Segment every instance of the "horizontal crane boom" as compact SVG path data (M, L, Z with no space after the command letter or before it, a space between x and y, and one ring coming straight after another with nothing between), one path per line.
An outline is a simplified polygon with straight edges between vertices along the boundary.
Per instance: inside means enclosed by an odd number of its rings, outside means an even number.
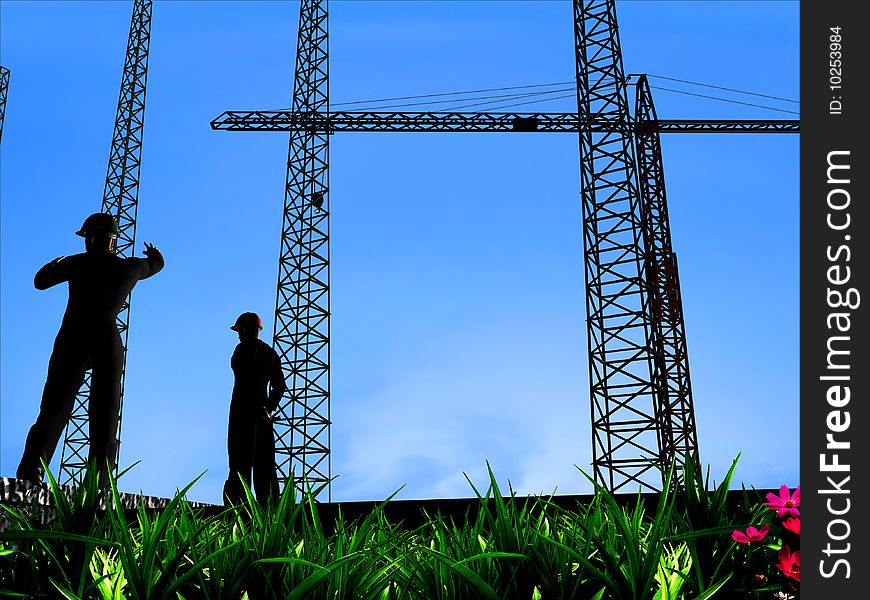
M661 120L653 122L635 122L621 123L616 121L598 120L591 122L580 119L576 113L482 113L430 112L339 112L308 114L289 111L226 111L211 123L211 129L229 131L301 131L334 133L339 132L493 132L502 131L525 132L578 132L585 128L595 132L615 131L623 127L650 127L661 133L799 133L799 120Z

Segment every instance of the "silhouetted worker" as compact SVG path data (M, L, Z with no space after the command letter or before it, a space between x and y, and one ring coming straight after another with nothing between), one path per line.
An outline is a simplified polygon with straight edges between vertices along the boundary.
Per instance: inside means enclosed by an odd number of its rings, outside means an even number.
M162 254L152 245L145 243L145 258L123 258L115 255L115 243L119 233L118 225L113 216L105 213L96 213L89 216L76 234L85 238L85 252L55 259L39 269L34 278L35 289L44 290L63 282L68 282L69 298L60 329L55 340L38 416L28 433L22 458L17 471L17 478L38 482L42 480L41 458L48 464L73 410L76 395L82 385L86 369L92 369L88 413L90 445L88 460L99 464L101 484L108 480L107 459L113 470L117 456L117 442L116 435L120 404L120 381L123 363L123 347L116 320L126 298L137 282L153 275L164 267Z
M240 315L231 329L237 332L240 342L236 347L231 359L231 366L235 377L229 414L228 435L229 476L224 487L224 498L227 503L235 503L244 499L244 492L239 479L239 474L250 487L253 470L253 488L258 502L264 504L278 496L278 483L275 462L275 443L272 416L287 388L279 357L275 350L258 337L263 324L256 313L247 312Z

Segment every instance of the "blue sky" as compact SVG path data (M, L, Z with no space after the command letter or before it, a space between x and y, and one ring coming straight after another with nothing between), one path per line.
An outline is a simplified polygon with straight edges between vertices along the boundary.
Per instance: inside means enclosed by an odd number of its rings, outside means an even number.
M522 493L586 493L590 487L574 465L587 469L591 459L577 137L570 134L346 134L331 140L332 338L333 500L380 500L404 485L400 498L472 496L463 473L484 484L487 459L500 480ZM226 425L232 378L228 360L238 339L228 328L240 311L260 312L267 342L271 334L288 134L212 132L208 122L226 109L287 108L291 98L298 2L155 1L141 177L137 255L148 240L166 255L166 270L136 287L133 299L120 465L142 460L122 481L121 489L168 496L206 470L188 496L216 503L227 474ZM702 460L718 479L741 452L736 480L760 488L798 482L798 135L672 135L662 138L674 244L678 254ZM53 257L83 250L75 229L100 207L132 2L1 1L0 6L0 63L12 70L0 162L0 476L14 476L26 432L36 415L50 351L67 300L62 286L40 293L31 285L34 272ZM571 2L334 2L330 2L330 98L335 102L572 80ZM796 100L798 96L798 2L619 2L617 6L626 74L642 72ZM653 89L660 118L798 118L791 114ZM657 79L653 85L793 110L796 104ZM526 110L573 111L573 99L531 105Z

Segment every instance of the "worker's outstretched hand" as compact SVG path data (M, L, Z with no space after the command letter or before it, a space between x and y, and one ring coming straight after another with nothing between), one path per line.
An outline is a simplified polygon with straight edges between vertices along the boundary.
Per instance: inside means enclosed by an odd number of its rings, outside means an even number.
M260 416L266 421L271 423L273 420L273 415L265 406L263 407L264 413Z
M154 245L146 242L145 245L144 255L148 258L151 258L156 255L160 254Z

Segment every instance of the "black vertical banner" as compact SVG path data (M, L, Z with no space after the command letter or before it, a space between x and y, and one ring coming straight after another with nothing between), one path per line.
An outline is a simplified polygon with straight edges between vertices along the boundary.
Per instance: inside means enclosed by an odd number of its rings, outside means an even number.
M870 331L868 313L870 305L868 238L870 233L868 141L870 96L866 79L870 46L866 19L860 16L862 3L851 0L801 1L800 262L800 361L802 525L801 530L801 597L806 600L867 597L867 539L870 514L861 496L870 481L870 416L867 409L870 393Z

